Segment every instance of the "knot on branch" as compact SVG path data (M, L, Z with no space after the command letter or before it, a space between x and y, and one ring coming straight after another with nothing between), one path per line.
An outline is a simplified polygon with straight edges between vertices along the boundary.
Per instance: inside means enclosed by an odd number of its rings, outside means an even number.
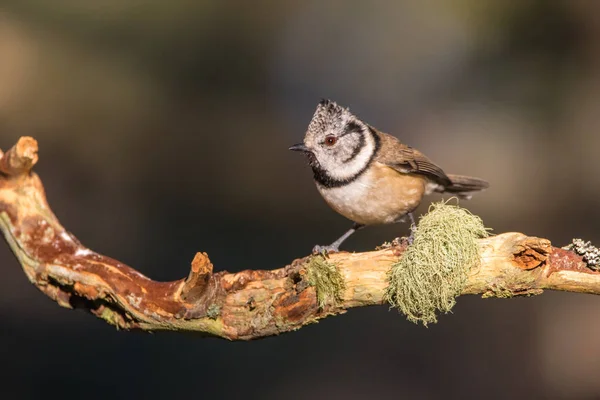
M184 300L193 300L199 298L204 292L212 274L213 270L213 266L209 259L207 254L205 253L198 252L192 261L190 273L185 281L181 290L181 298Z
M516 242L515 246L512 252L516 266L523 270L531 270L539 267L543 267L546 263L550 254L552 253L552 247L551 242L547 239L532 237L525 237L524 240Z
M21 137L15 146L14 146L5 153L0 150L0 172L9 176L16 176L30 172L32 168L38 161L38 145L36 140L31 137Z

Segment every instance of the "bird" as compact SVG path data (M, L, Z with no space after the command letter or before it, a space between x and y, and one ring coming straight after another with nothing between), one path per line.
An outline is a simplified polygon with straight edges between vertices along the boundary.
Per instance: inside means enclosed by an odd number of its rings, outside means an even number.
M470 199L473 193L489 188L489 183L482 179L468 176L448 174L418 150L403 143L394 136L383 132L364 122L345 108L330 100L324 98L319 103L308 126L303 142L291 146L289 150L301 152L307 156L317 189L328 205L335 211L353 222L352 227L330 245L313 247L313 253L337 253L341 244L355 232L367 226L411 221L411 232L408 240L411 244L415 227L414 211L420 204L424 196L434 192L451 194L459 198Z

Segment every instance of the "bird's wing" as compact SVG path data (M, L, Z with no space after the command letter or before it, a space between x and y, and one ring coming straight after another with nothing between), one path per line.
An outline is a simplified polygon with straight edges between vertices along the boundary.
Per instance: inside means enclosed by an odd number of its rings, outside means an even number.
M390 135L379 132L382 143L377 159L379 162L402 173L409 173L421 175L426 177L432 181L443 186L447 186L451 185L451 181L443 170L423 154L421 152L402 143L396 138Z

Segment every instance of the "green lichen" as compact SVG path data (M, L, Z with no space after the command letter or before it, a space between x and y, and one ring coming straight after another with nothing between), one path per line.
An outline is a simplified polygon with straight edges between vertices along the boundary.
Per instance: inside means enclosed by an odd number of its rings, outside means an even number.
M487 298L494 298L492 297L501 298L511 298L515 296L515 294L503 284L494 284L490 285L490 289L482 294L482 298L486 299Z
M480 257L477 239L488 236L488 232L480 218L457 206L443 201L431 205L428 213L421 218L414 234L414 241L406 250L398 262L393 265L388 275L388 284L384 298L394 307L407 316L408 320L416 323L421 322L425 325L437 322L436 312L448 313L456 303L455 298L460 294L466 283L468 271L480 265Z
M505 271L501 280L493 280L488 283L489 290L482 295L483 298L497 297L498 298L511 298L517 296L531 296L539 294L544 291L541 289L535 289L536 276L532 274L522 274L517 271Z
M123 323L123 319L122 316L113 310L107 307L104 307L99 315L99 317L103 319L108 323L114 326L119 330L122 323Z
M221 311L221 307L219 305L215 304L212 304L208 307L207 312L207 316L211 319L215 320L216 319L220 316Z
M316 291L318 304L321 309L327 304L337 305L343 300L342 296L345 289L345 283L344 279L336 266L328 261L324 255L315 255L311 257L306 266L306 274L308 283L315 288Z

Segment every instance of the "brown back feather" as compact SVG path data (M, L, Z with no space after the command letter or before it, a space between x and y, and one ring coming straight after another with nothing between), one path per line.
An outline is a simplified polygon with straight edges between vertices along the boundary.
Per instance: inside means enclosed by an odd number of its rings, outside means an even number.
M385 133L375 130L381 139L381 147L378 156L376 157L378 161L402 173L410 173L422 175L434 182L445 187L452 185L452 181L441 168L419 151L402 143L395 137Z
M439 192L453 193L463 198L470 198L472 192L480 191L489 187L489 182L478 178L466 176L450 174L446 174L443 170L418 150L402 143L395 137L385 133L375 130L381 139L381 146L380 151L376 158L380 162L402 173L409 173L421 175L440 185Z

